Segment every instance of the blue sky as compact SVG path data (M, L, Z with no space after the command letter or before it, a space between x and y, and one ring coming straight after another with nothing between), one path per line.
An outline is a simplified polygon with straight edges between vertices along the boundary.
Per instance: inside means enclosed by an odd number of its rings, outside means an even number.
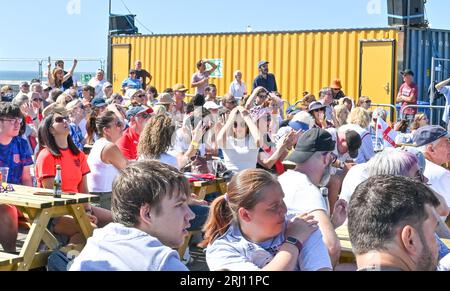
M387 27L387 16L386 0L317 0L313 1L297 0L278 0L274 1L258 0L144 0L122 0L144 25L156 34L165 33L232 32L245 31L248 24L256 31L352 28L375 27ZM0 0L1 6L9 8L3 12L0 18L0 24L2 37L0 41L0 58L31 58L51 56L56 57L86 57L106 58L107 48L108 13L108 0L16 0L12 1ZM427 4L427 14L433 28L450 29L448 14L450 10L450 1L442 0L429 0ZM34 68L34 64L28 63L17 66L0 61L0 70L25 69ZM120 0L112 0L113 14L129 14ZM80 70L90 69L98 67L98 63L81 65ZM368 3L382 4L378 12L376 4L369 14ZM138 23L139 32L145 34L150 33Z

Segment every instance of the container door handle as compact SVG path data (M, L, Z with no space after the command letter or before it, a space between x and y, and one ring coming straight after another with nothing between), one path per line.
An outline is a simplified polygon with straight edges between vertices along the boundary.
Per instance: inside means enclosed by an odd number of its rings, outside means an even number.
M387 94L391 93L390 92L390 84L388 81L384 87L384 89L385 89Z

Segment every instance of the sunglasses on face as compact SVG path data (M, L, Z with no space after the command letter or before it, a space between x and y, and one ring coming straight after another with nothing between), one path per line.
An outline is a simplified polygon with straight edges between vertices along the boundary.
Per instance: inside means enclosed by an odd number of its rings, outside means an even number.
M57 117L55 117L54 122L55 123L63 123L67 121L68 119L67 117L59 116Z
M140 95L136 95L136 97L143 98L147 95L144 94L138 94Z
M256 95L260 98L264 98L263 99L268 97L267 94L260 94Z
M124 124L121 120L117 120L114 125L117 127L123 127L124 125Z
M337 156L332 152L325 152L321 154L326 157L326 156L330 155L331 157L331 164L334 164L337 160Z
M237 103L236 100L229 100L231 101L226 101L226 103L235 104Z
M37 102L41 102L44 100L41 98L35 98L33 99L32 100L32 101Z

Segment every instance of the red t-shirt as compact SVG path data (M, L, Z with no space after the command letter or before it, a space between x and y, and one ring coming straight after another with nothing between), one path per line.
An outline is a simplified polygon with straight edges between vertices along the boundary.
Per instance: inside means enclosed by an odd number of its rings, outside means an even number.
M129 160L137 160L137 148L139 141L139 136L135 131L135 130L131 128L127 128L124 132L122 136L116 143L116 144L125 157Z
M69 149L64 150L60 150L62 156L58 157L53 156L47 148L44 148L38 155L36 162L36 176L38 180L38 187L42 187L42 180L46 178L53 178L56 174L56 166L57 164L61 165L62 191L68 193L76 193L80 192L78 187L82 180L83 176L89 173L90 171L85 154L81 152L77 155L73 155Z
M400 88L399 91L401 96L408 97L415 96L413 102L402 102L401 108L403 113L409 115L414 115L418 112L416 108L408 108L403 111L403 108L407 106L408 105L416 105L417 103L417 99L418 89L417 85L413 83L411 86L410 86L405 83L403 83Z

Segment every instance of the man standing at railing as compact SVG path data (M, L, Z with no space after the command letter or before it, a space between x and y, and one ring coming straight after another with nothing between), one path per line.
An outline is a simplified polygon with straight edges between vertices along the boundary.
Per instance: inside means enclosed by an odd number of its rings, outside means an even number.
M450 78L448 79L443 81L436 85L436 90L437 90L445 96L446 102L445 107L446 105L442 119L442 121L446 123L447 125L447 131L450 132L450 124L449 120L450 114L450 85L449 87L450 82Z
M414 82L414 72L408 69L400 73L403 75L403 79L404 83L400 87L397 97L397 102L401 102L401 110L404 119L408 120L410 124L414 118L414 117L417 112L417 108L409 108L403 109L407 106L412 105L417 105L418 89L417 85Z

